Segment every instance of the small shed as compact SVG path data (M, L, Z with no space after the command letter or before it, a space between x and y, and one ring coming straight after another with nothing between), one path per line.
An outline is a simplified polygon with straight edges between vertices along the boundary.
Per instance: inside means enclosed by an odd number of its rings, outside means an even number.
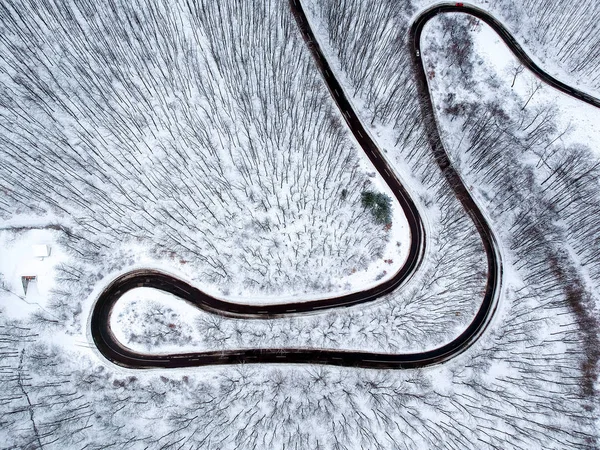
M23 288L24 294L26 296L29 285L31 282L35 282L37 280L37 276L33 275L26 275L21 277Z

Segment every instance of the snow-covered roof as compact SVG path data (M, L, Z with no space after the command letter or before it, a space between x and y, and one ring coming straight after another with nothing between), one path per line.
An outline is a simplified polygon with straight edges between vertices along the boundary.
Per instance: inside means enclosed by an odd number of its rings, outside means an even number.
M33 245L32 248L34 257L48 257L50 254L50 247L47 245Z

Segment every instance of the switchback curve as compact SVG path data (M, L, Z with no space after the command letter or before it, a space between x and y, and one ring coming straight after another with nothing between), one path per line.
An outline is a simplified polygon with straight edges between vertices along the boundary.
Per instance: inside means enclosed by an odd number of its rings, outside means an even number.
M299 0L290 0L290 6L299 28L336 103L354 136L397 198L407 218L411 234L411 247L406 263L391 279L371 289L338 297L295 303L267 305L247 305L228 302L212 297L182 281L164 273L151 270L134 271L123 275L112 282L100 295L93 308L90 326L93 340L100 352L109 360L122 366L133 368L169 368L238 363L306 363L384 369L399 369L423 367L445 361L458 355L475 342L490 322L497 305L502 275L502 262L496 241L488 223L452 165L441 142L429 93L425 72L420 60L420 38L424 24L437 14L445 12L463 12L479 18L493 27L522 62L547 83L589 104L600 106L599 101L556 80L537 67L502 25L486 12L473 6L444 3L428 8L416 18L410 29L409 44L429 141L438 164L464 208L472 219L480 235L487 256L488 272L485 293L480 308L469 326L454 340L438 348L424 352L405 354L373 353L368 352L297 348L228 350L193 353L159 355L141 354L122 346L115 338L110 328L110 316L113 306L123 293L138 287L150 287L171 293L208 312L229 317L253 319L268 319L331 308L346 307L372 301L396 289L410 279L422 261L425 245L423 224L415 205L385 160L382 153L362 125L319 47Z

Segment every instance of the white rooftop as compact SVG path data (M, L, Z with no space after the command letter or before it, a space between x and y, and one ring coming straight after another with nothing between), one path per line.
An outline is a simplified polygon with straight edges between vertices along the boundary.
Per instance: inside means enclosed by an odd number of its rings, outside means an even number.
M34 257L38 257L42 258L47 257L50 255L50 247L47 245L32 245L33 255Z

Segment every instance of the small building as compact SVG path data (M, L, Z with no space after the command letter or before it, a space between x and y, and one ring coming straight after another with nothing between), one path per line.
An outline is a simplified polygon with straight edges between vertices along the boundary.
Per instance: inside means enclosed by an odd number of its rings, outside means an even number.
M32 248L34 257L42 259L42 260L50 255L51 248L47 245L33 245Z
M37 276L35 275L26 275L21 277L23 287L24 295L26 295L30 283L32 282L36 282L37 280Z

